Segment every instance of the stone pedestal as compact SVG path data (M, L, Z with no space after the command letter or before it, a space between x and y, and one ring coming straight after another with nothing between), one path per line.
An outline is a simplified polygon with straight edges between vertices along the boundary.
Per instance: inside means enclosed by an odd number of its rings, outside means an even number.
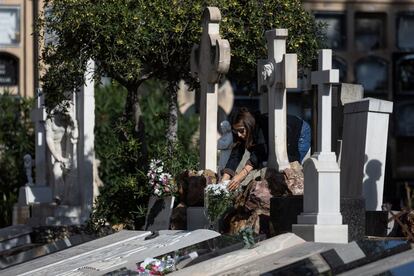
M332 243L348 243L348 225L332 225L310 224L297 224L292 226L293 232L297 235L305 240L310 241Z
M20 187L19 192L18 204L21 206L27 205L35 203L48 203L52 202L52 190L47 186L22 186L24 187Z
M389 116L392 111L393 106L392 102L370 98L346 104L344 110L343 149L341 159L341 196L352 197L364 195L365 200L366 210L375 211L380 211L382 207L386 156Z
M27 223L30 217L30 207L28 206L20 206L19 204L15 204L13 207L12 220L12 225L25 224Z
M305 162L304 167L305 183L304 212L298 216L298 224L292 225L292 230L295 234L308 241L344 243L348 243L348 225L342 225L342 216L340 212L339 189L339 168L336 162L336 157L334 153L318 154L314 155Z

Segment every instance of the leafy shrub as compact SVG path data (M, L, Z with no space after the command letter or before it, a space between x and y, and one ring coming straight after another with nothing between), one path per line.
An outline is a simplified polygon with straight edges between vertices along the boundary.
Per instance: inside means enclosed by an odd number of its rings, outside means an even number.
M7 92L0 96L0 215L0 228L11 224L13 204L17 201L19 187L24 186L27 180L23 162L23 156L30 153L34 158L34 144L33 125L30 118L30 111L34 100L27 99L12 95Z
M95 146L97 158L101 161L99 171L104 184L100 191L100 195L97 199L91 221L93 227L98 227L107 222L111 224L124 224L127 228L134 229L140 228L143 224L149 192L145 166L139 166L142 161L140 141L134 135L133 123L130 121L126 122L122 120L122 116L127 94L126 90L117 84L97 89L95 93L96 108L95 113L96 118L95 131ZM142 114L141 118L145 125L145 136L148 146L148 157L162 159L168 171L174 176L187 169L193 169L197 167L198 157L197 149L191 143L191 136L198 127L198 118L195 116L188 118L180 115L179 122L179 142L174 146L173 153L168 153L165 135L167 120L168 102L163 92L164 86L158 82L148 82L143 86L144 92L141 100Z

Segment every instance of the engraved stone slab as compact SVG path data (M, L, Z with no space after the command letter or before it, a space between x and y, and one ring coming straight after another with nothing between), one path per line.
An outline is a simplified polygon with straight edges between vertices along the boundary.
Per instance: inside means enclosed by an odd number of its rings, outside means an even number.
M208 230L198 230L190 232L184 231L166 231L160 231L159 235L150 239L145 239L152 234L147 231L124 231L89 242L21 264L2 271L6 275L28 275L32 276L57 275L101 275L123 267L136 271L136 263L142 262L145 258L159 256L221 235L216 232Z

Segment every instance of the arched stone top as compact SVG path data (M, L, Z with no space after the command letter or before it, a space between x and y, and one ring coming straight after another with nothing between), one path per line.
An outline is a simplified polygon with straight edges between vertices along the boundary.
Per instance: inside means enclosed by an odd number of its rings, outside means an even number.
M206 21L210 23L219 23L221 20L221 13L218 7L207 7L204 11L203 17L203 21Z

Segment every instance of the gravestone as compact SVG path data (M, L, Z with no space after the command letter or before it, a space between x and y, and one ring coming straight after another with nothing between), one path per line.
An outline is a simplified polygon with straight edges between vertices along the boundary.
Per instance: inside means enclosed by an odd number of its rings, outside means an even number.
M218 82L223 74L227 73L230 65L230 46L228 41L220 37L219 30L219 23L221 20L221 15L220 10L216 7L209 7L205 9L203 16L203 31L200 44L193 47L191 55L191 71L194 76L199 78L201 88L200 103L200 169L204 170L209 169L215 172L217 169L217 119L218 107L217 98Z
M267 96L269 123L269 146L268 167L275 168L281 172L285 169L289 167L289 163L287 151L287 140L286 127L287 123L286 94L286 88L297 88L297 54L286 54L286 40L288 36L288 29L273 29L265 32L268 49L268 58L265 60L258 60L258 90L261 91L263 87L267 87Z
M162 198L155 196L151 196L149 200L148 207L144 229L147 231L151 231L168 230L170 226L170 222L175 199L175 197L171 196Z
M202 229L190 232L184 231L160 231L158 235L152 236L150 231L123 231L98 239L55 253L44 256L9 268L1 271L6 275L28 275L33 276L42 275L102 275L124 267L136 272L137 263L143 262L145 258L157 257L169 253L173 254L178 250L220 236L217 232Z
M68 107L65 113L70 120L64 120L61 115L47 117L44 105L44 99L40 89L38 92L36 106L31 115L36 125L35 172L36 176L34 185L26 185L20 189L19 202L16 210L22 206L26 208L31 207L31 216L27 223L34 225L58 225L79 224L85 222L89 217L97 190L95 186L97 182L96 166L94 148L94 111L95 107L94 100L94 82L92 76L94 69L94 62L89 59L84 77L85 83L77 94L73 92L69 94ZM14 216L18 221L18 213Z
M225 254L197 264L195 264L184 269L173 273L172 275L226 275L231 275L224 272L233 272L238 268L248 263L252 263L257 262L266 257L289 248L304 244L304 240L291 233L286 233L257 243L253 248L247 249L242 249ZM235 274L238 275L249 275L247 274Z
M308 241L346 243L348 242L348 229L347 225L342 225L342 217L340 211L340 171L336 159L336 155L331 150L331 121L332 101L331 96L332 84L339 82L339 71L336 69L332 69L332 50L325 49L319 51L318 66L319 70L312 73L311 79L313 84L318 86L318 124L317 151L308 159L304 162L304 209L302 214L298 216L298 224L293 225L292 229L294 233Z
M336 153L339 165L340 163L341 151L342 145L343 129L344 109L344 105L351 102L363 99L364 91L362 85L356 84L345 83L341 83L338 87L333 87L332 94L332 151Z
M343 151L341 163L341 193L343 196L356 197L363 195L365 199L366 211L380 211L382 207L386 154L388 135L389 116L392 112L393 102L370 98L367 98L362 100L346 104L344 110L344 124Z

